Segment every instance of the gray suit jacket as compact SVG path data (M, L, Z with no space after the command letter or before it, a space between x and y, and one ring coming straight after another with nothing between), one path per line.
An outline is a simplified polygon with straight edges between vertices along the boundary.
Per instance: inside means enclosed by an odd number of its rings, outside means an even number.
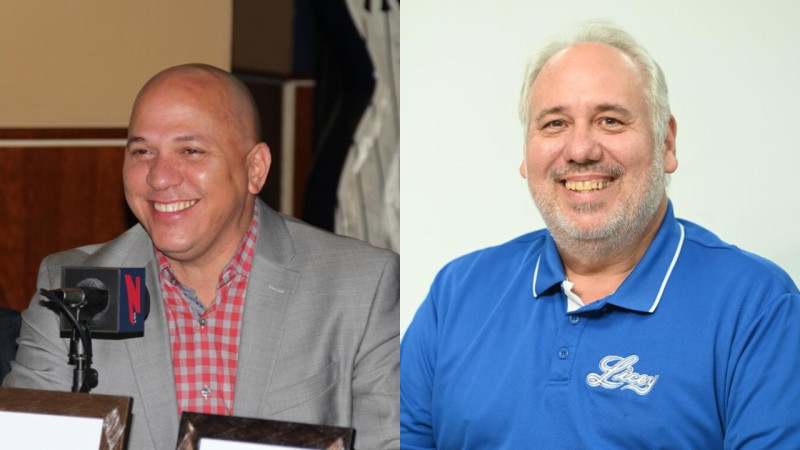
M259 201L261 219L257 246L246 295L234 403L234 415L350 427L356 428L354 447L362 449L399 448L399 351L399 256L355 240L332 235L293 219L281 216ZM108 244L87 246L48 256L39 269L38 288L60 288L61 266L145 267L152 306L143 337L120 340L93 339L94 366L99 372L99 386L91 392L133 397L129 449L175 449L179 423L168 332L152 243L139 224ZM70 391L73 366L67 365L68 339L59 338L57 314L41 305L37 295L23 315L18 354L3 385L51 390Z

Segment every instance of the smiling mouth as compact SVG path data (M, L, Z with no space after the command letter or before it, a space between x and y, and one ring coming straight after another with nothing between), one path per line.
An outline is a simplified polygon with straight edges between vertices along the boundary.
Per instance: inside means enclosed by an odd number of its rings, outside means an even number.
M190 201L186 201L170 203L162 203L154 202L153 204L155 209L160 212L166 212L170 213L184 210L192 206L197 203L197 200Z
M564 183L566 188L571 191L578 192L586 192L605 189L613 184L613 181L605 180L600 181L565 181Z

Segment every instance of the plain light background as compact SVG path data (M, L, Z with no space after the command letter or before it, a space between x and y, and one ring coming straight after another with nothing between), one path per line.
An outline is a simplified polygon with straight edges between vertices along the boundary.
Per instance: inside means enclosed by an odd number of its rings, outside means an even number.
M517 0L474 2L441 0L434 2L407 2L402 9L401 90L401 330L405 330L439 269L454 257L488 246L495 245L544 226L518 169L522 156L523 133L517 117L517 104L525 66L531 55L552 38L571 34L584 20L607 19L623 27L645 46L666 73L672 112L678 123L677 144L678 168L667 191L678 216L705 226L727 241L775 261L800 283L800 176L800 25L800 3L770 0L757 2L678 0L669 2L572 0L568 2Z

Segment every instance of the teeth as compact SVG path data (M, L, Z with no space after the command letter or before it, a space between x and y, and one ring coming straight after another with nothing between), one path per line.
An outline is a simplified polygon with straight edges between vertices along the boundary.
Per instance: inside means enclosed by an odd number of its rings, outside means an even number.
M604 189L608 187L612 184L612 181L566 181L565 184L566 188L572 191L581 192L585 192L595 190L600 190Z
M198 201L193 200L192 201L178 202L166 204L162 203L154 203L154 206L157 211L164 212L177 212L188 208L192 206Z

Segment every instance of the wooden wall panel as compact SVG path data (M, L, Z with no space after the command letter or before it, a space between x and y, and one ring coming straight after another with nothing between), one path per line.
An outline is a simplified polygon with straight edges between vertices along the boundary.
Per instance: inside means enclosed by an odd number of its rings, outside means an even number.
M70 139L90 140L99 139L127 139L127 128L48 128L44 129L36 128L0 128L0 139L5 140L35 140ZM52 147L52 145L47 145L47 147Z
M125 202L121 176L123 152L121 147L80 147L58 148L0 147L0 256L0 306L21 310L27 307L34 292L39 263L43 257L51 253L83 245L108 241L136 223ZM9 132L0 132L0 136L9 140ZM51 130L30 137L55 133ZM13 138L24 138L13 132ZM104 139L110 136L96 136Z

